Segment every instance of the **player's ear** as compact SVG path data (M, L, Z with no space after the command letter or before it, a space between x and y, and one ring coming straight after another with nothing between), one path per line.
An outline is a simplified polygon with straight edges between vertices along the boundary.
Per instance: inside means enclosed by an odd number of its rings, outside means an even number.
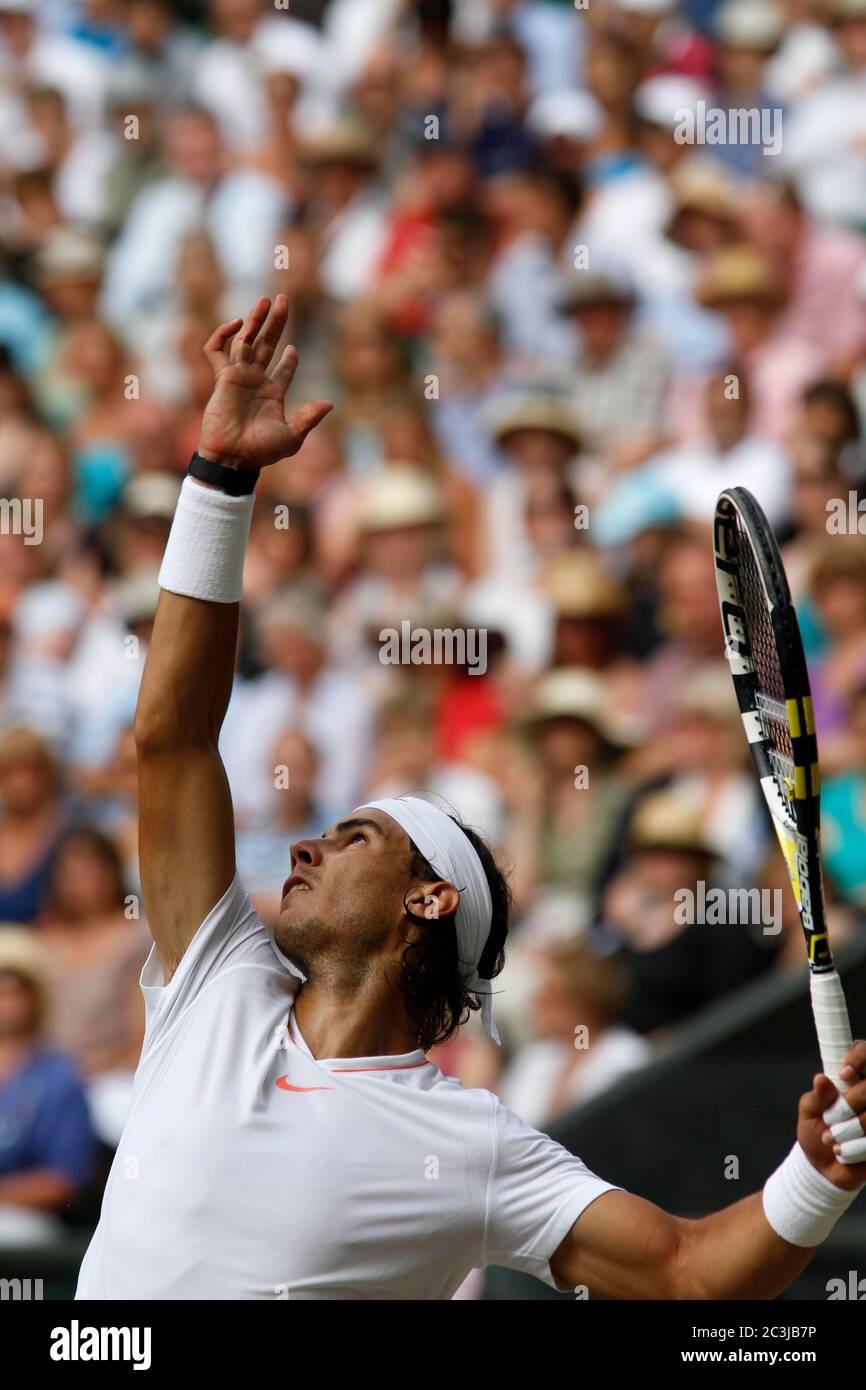
M432 921L451 916L459 906L460 894L452 884L442 881L435 881L415 885L409 892L405 900L407 909L413 916Z

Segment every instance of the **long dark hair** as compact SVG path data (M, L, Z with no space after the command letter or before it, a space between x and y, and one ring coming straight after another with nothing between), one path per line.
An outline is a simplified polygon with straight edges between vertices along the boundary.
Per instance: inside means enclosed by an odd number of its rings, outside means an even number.
M423 929L417 940L408 942L403 953L399 985L409 1013L418 1031L419 1044L425 1051L448 1040L473 1011L481 1010L481 1000L477 992L467 988L460 975L455 915L441 916L434 922L410 910L404 898L404 908L410 921ZM505 959L505 946L511 910L511 891L489 845L477 832L462 824L456 816L451 817L470 841L479 857L489 886L492 903L491 928L478 966L480 977L491 981L501 972ZM412 842L411 872L414 880L435 880L441 878Z

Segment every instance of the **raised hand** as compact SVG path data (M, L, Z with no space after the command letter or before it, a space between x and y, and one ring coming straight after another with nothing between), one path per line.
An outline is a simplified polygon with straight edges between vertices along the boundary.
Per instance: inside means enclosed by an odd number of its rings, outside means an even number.
M268 296L260 298L245 321L239 318L220 326L206 343L203 351L214 372L215 387L203 414L198 452L204 457L252 472L298 452L307 435L333 408L329 401L314 401L303 405L287 419L284 400L299 361L295 346L286 347L270 377L267 371L288 319L288 299L280 293L272 305Z

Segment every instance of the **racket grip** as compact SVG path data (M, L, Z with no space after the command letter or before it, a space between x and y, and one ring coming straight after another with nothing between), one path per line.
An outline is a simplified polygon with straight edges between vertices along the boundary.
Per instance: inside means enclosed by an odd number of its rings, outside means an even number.
M839 1090L844 1089L838 1075L845 1056L850 1049L853 1041L845 997L839 974L834 970L826 973L810 975L811 998L821 1057L823 1071Z

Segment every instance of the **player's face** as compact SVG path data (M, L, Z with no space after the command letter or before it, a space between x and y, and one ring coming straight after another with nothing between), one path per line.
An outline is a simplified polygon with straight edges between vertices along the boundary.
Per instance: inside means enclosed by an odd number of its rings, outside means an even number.
M281 951L310 975L324 960L369 966L371 959L398 960L403 948L400 931L404 915L403 903L411 878L411 853L408 835L383 811L361 809L330 827L321 838L296 841L291 848L292 873L286 881L274 938Z

